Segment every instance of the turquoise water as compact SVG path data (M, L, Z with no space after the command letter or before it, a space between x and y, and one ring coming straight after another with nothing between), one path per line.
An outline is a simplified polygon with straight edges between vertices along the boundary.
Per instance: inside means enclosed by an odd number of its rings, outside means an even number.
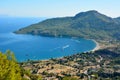
M80 39L62 38L44 37L40 36L26 35L17 34L11 33L14 31L18 29L40 21L44 19L32 18L8 18L10 19L5 18L1 20L0 21L0 51L4 52L9 49L14 52L16 57L18 61L25 61L29 59L34 60L40 60L53 58L71 55L79 52L83 52L88 51L93 49L96 45L93 41L84 39ZM6 23L10 22L9 23L9 24Z

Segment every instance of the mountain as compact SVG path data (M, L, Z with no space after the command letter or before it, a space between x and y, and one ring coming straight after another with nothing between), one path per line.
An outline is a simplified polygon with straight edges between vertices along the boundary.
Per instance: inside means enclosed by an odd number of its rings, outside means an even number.
M120 17L114 18L114 20L119 23L117 24L120 24Z
M72 17L68 17L56 18L48 19L43 21L36 24L33 24L24 28L20 29L17 31L15 31L15 33L20 34L31 34L36 35L49 36L53 36L57 37L61 36L74 37L79 37L93 39L102 39L100 40L107 39L105 40L115 39L119 40L120 38L120 32L119 34L120 28L120 18L112 18L98 12L99 11L92 10L91 11L83 12L79 13Z

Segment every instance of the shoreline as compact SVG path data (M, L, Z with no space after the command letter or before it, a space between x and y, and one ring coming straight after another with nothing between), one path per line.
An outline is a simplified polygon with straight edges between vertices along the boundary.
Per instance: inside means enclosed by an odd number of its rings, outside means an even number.
M94 52L102 48L100 47L99 43L95 40L94 39L89 39L89 40L92 40L93 42L95 42L96 45L95 48L89 51L83 52L86 53L86 52L91 52L91 51ZM57 57L52 59L61 59L66 56ZM38 60L38 61L49 61L50 59ZM68 56L72 56L72 55L68 55ZM74 53L77 54L77 53ZM82 53L82 52L81 53ZM73 55L74 55L74 54Z
M95 41L96 47L90 51L94 52L100 49L100 45L99 44L96 40L92 39L91 39L94 43Z
M88 39L88 40L92 40L96 45L94 49L87 51L86 51L83 53L90 52L94 52L102 48L101 47L100 45L96 40L92 39ZM49 61L51 58L47 59L37 60L31 60L34 61ZM61 59L66 56L63 56L54 58L52 59ZM76 54L78 53L74 53L73 55ZM71 55L67 55L70 56L71 56ZM81 51L80 53L82 53ZM24 62L23 60L22 62Z
M102 48L101 47L100 45L96 40L92 39L88 39L86 40L91 40L92 41L96 44L95 48L92 49L92 50L81 52L79 53L81 53L94 52ZM49 61L51 58L47 59L43 59L37 60L30 60L32 61L36 61L34 62L39 61ZM55 57L52 59L61 59L65 57L66 56L63 56L59 57ZM75 54L69 55L67 56L71 56L78 53L73 53ZM27 62L25 61L19 61L22 62ZM84 39L84 38L83 37L83 39Z

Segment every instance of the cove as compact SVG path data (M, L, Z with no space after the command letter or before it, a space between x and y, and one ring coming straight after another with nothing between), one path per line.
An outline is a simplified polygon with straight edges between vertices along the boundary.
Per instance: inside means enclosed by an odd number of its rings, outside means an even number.
M0 20L0 28L3 30L0 30L0 51L4 52L9 49L9 50L13 51L18 61L25 61L29 59L32 60L41 60L53 58L57 58L65 56L68 56L77 53L89 51L95 48L96 47L96 43L94 41L80 38L81 39L64 38L47 37L31 35L26 35L16 34L12 33L13 31L18 29L19 28L24 27L28 25L32 24L39 21L38 19L34 19L34 23L33 21L32 23L33 19L27 19L25 20L24 18L19 21L20 19L16 18L18 19L11 20L11 18L8 19L3 21L4 20ZM6 24L6 22L9 22L9 24ZM22 24L21 22L22 20ZM2 21L4 22L1 22Z

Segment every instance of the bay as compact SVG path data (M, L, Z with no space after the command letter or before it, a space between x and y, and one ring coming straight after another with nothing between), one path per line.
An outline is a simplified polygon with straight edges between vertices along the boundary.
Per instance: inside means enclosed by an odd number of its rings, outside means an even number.
M14 31L32 24L35 23L39 22L45 19L46 18L16 18L9 17L5 18L0 18L0 51L4 52L9 49L9 50L13 51L18 61L25 61L29 59L34 60L41 60L53 58L57 58L70 55L77 53L89 51L95 48L96 47L96 43L95 43L91 40L84 39L80 38L82 39L63 38L59 38L47 37L31 35L15 34L13 33Z

